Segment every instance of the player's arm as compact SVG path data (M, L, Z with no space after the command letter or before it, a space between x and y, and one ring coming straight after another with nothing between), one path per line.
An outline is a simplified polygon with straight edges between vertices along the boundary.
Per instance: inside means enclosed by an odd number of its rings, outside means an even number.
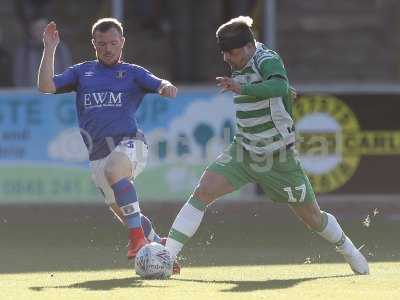
M265 56L263 60L262 56L260 60L256 60L256 64L259 72L263 78L262 82L254 84L245 84L240 86L240 94L245 95L253 96L259 98L266 98L283 97L287 95L289 88L289 84L287 79L286 72L280 59L276 57L269 58Z
M285 70L281 61L278 57L266 54L255 60L259 72L263 79L262 82L254 84L244 84L242 85L238 83L233 79L229 77L218 77L216 78L218 86L222 87L223 91L231 91L237 94L252 96L256 99L265 98L284 97L288 92L289 86Z
M44 48L41 62L39 67L38 74L37 86L39 90L44 93L56 93L56 88L53 80L54 74L54 58L56 49L60 41L58 31L57 31L55 22L50 22L46 27L43 34L43 38Z
M144 68L137 66L137 72L135 78L137 82L142 88L156 92L162 96L175 98L177 94L177 89L172 83L167 80L159 78Z

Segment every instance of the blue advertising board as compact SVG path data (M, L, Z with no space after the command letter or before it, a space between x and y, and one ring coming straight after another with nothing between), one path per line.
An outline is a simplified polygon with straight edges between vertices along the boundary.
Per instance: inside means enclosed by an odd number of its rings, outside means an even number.
M88 165L88 156L77 126L74 94L52 95L43 95L34 90L9 91L0 91L0 203L37 202L67 202L98 201L100 197L91 181ZM219 94L216 89L208 88L182 89L176 99L166 99L152 93L146 96L137 115L139 126L143 129L150 144L150 154L146 169L137 179L138 189L142 198L157 200L161 199L182 200L186 198L195 185L204 168L226 145L232 137L234 129L234 111L230 94Z

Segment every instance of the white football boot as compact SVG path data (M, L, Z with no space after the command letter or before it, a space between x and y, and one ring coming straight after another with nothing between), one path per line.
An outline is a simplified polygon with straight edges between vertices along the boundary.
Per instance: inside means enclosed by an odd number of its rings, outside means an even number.
M349 264L354 273L358 275L368 275L369 273L369 268L368 263L366 259L360 251L354 245L350 239L346 236L343 244L339 246L336 246L336 251L343 255L345 259Z

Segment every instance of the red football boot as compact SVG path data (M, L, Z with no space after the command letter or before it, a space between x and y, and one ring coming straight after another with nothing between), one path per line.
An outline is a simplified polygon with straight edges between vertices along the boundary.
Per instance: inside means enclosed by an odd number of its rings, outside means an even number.
M181 268L177 260L175 260L173 264L173 275L178 275L180 274L180 270ZM165 237L161 238L161 239L160 243L165 246L166 244L167 239L168 238Z
M128 251L127 255L128 259L133 259L136 255L139 250L145 245L148 244L148 241L144 235L143 230L142 228L136 228L134 229L130 229L129 238Z

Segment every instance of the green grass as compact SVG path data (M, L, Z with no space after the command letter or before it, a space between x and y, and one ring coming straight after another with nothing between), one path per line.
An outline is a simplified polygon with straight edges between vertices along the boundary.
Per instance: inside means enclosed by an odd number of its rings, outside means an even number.
M105 271L38 273L0 275L1 299L28 299L32 300L63 299L83 299L87 300L98 299L210 299L294 299L298 300L323 299L361 299L365 300L386 299L400 299L400 275L398 271L400 267L400 262L387 262L385 263L372 263L371 268L372 275L366 276L354 276L346 264L311 264L289 265L233 266L207 267L195 267L183 269L181 275L175 276L169 280L144 280L133 274L132 270L123 269Z
M226 206L214 206L210 208L199 231L183 250L183 265L182 274L166 281L143 280L136 276L126 260L126 229L115 222L111 222L110 213L104 208L84 210L78 207L54 207L45 212L34 206L16 208L13 217L5 208L0 210L0 300L13 299L23 300L72 299L86 300L99 299L159 299L292 299L296 300L323 299L353 300L400 299L400 240L398 236L399 222L384 218L385 210L372 219L369 228L362 225L363 214L340 220L346 232L358 246L365 244L363 251L370 263L371 276L353 276L350 269L333 247L299 223L284 206L271 206L260 203L239 206L234 203ZM180 205L174 208L161 203L151 208L144 208L157 226L157 230L163 235L167 232Z

